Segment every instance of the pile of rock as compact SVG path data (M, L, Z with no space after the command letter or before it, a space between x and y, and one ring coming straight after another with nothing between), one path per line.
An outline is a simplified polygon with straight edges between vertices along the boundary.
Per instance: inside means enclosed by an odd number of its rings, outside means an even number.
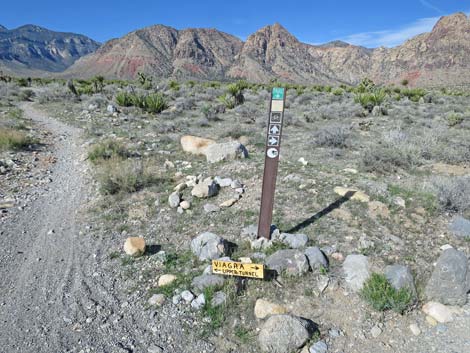
M205 156L209 163L214 163L227 160L232 160L240 158L248 158L248 152L244 145L236 141L225 142L223 143L218 143L214 140L188 135L181 137L180 142L183 150L188 153Z

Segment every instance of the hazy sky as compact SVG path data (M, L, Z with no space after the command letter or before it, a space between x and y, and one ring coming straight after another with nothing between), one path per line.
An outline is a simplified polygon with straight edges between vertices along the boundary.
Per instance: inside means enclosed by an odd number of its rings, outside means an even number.
M1 4L0 23L8 28L13 28L26 24L35 24L55 30L80 33L102 42L125 34L133 30L155 24L164 24L180 29L190 27L206 27L215 28L237 36L244 40L247 36L265 25L279 22L300 40L309 43L316 44L338 39L369 47L392 46L399 44L409 37L430 30L440 16L460 11L470 14L470 1L446 0L401 0L387 1L373 0L359 1L355 0L333 1L298 0L284 1L273 0L269 1L243 0L233 1L221 0L217 1L139 0L81 0L75 1L39 0L5 1Z

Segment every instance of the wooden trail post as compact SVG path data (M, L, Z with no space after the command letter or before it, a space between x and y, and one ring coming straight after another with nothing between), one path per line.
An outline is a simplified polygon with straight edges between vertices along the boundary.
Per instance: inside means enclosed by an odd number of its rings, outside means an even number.
M265 163L262 190L260 215L258 229L258 238L262 237L270 239L272 218L276 181L280 151L281 138L284 114L284 110L286 95L286 88L276 87L272 89L269 111L265 156Z

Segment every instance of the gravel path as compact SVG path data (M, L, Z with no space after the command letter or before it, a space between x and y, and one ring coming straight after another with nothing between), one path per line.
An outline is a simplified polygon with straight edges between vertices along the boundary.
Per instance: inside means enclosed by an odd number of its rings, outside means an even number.
M24 104L22 108L26 115L56 136L54 150L57 161L52 170L52 182L40 190L41 196L23 211L16 210L6 223L0 225L0 352L149 352L211 352L213 346L188 334L182 335L183 328L178 311L173 312L144 310L142 300L128 301L128 297L120 292L119 284L112 272L112 266L107 259L110 239L89 236L81 214L90 196L90 185L87 181L87 166L84 161L79 130L47 117L29 104Z

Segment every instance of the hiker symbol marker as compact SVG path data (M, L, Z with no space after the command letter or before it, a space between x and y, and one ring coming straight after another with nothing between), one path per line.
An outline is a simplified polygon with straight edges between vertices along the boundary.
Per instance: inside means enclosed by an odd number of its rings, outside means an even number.
M212 273L215 274L234 276L255 278L264 279L264 265L261 264L245 263L230 261L226 261L212 260Z
M258 229L258 237L270 238L272 217L274 202L274 197L280 150L284 110L286 94L285 93L285 88L279 87L275 87L272 91L271 95L267 133L266 142L266 151L262 190L260 215Z

